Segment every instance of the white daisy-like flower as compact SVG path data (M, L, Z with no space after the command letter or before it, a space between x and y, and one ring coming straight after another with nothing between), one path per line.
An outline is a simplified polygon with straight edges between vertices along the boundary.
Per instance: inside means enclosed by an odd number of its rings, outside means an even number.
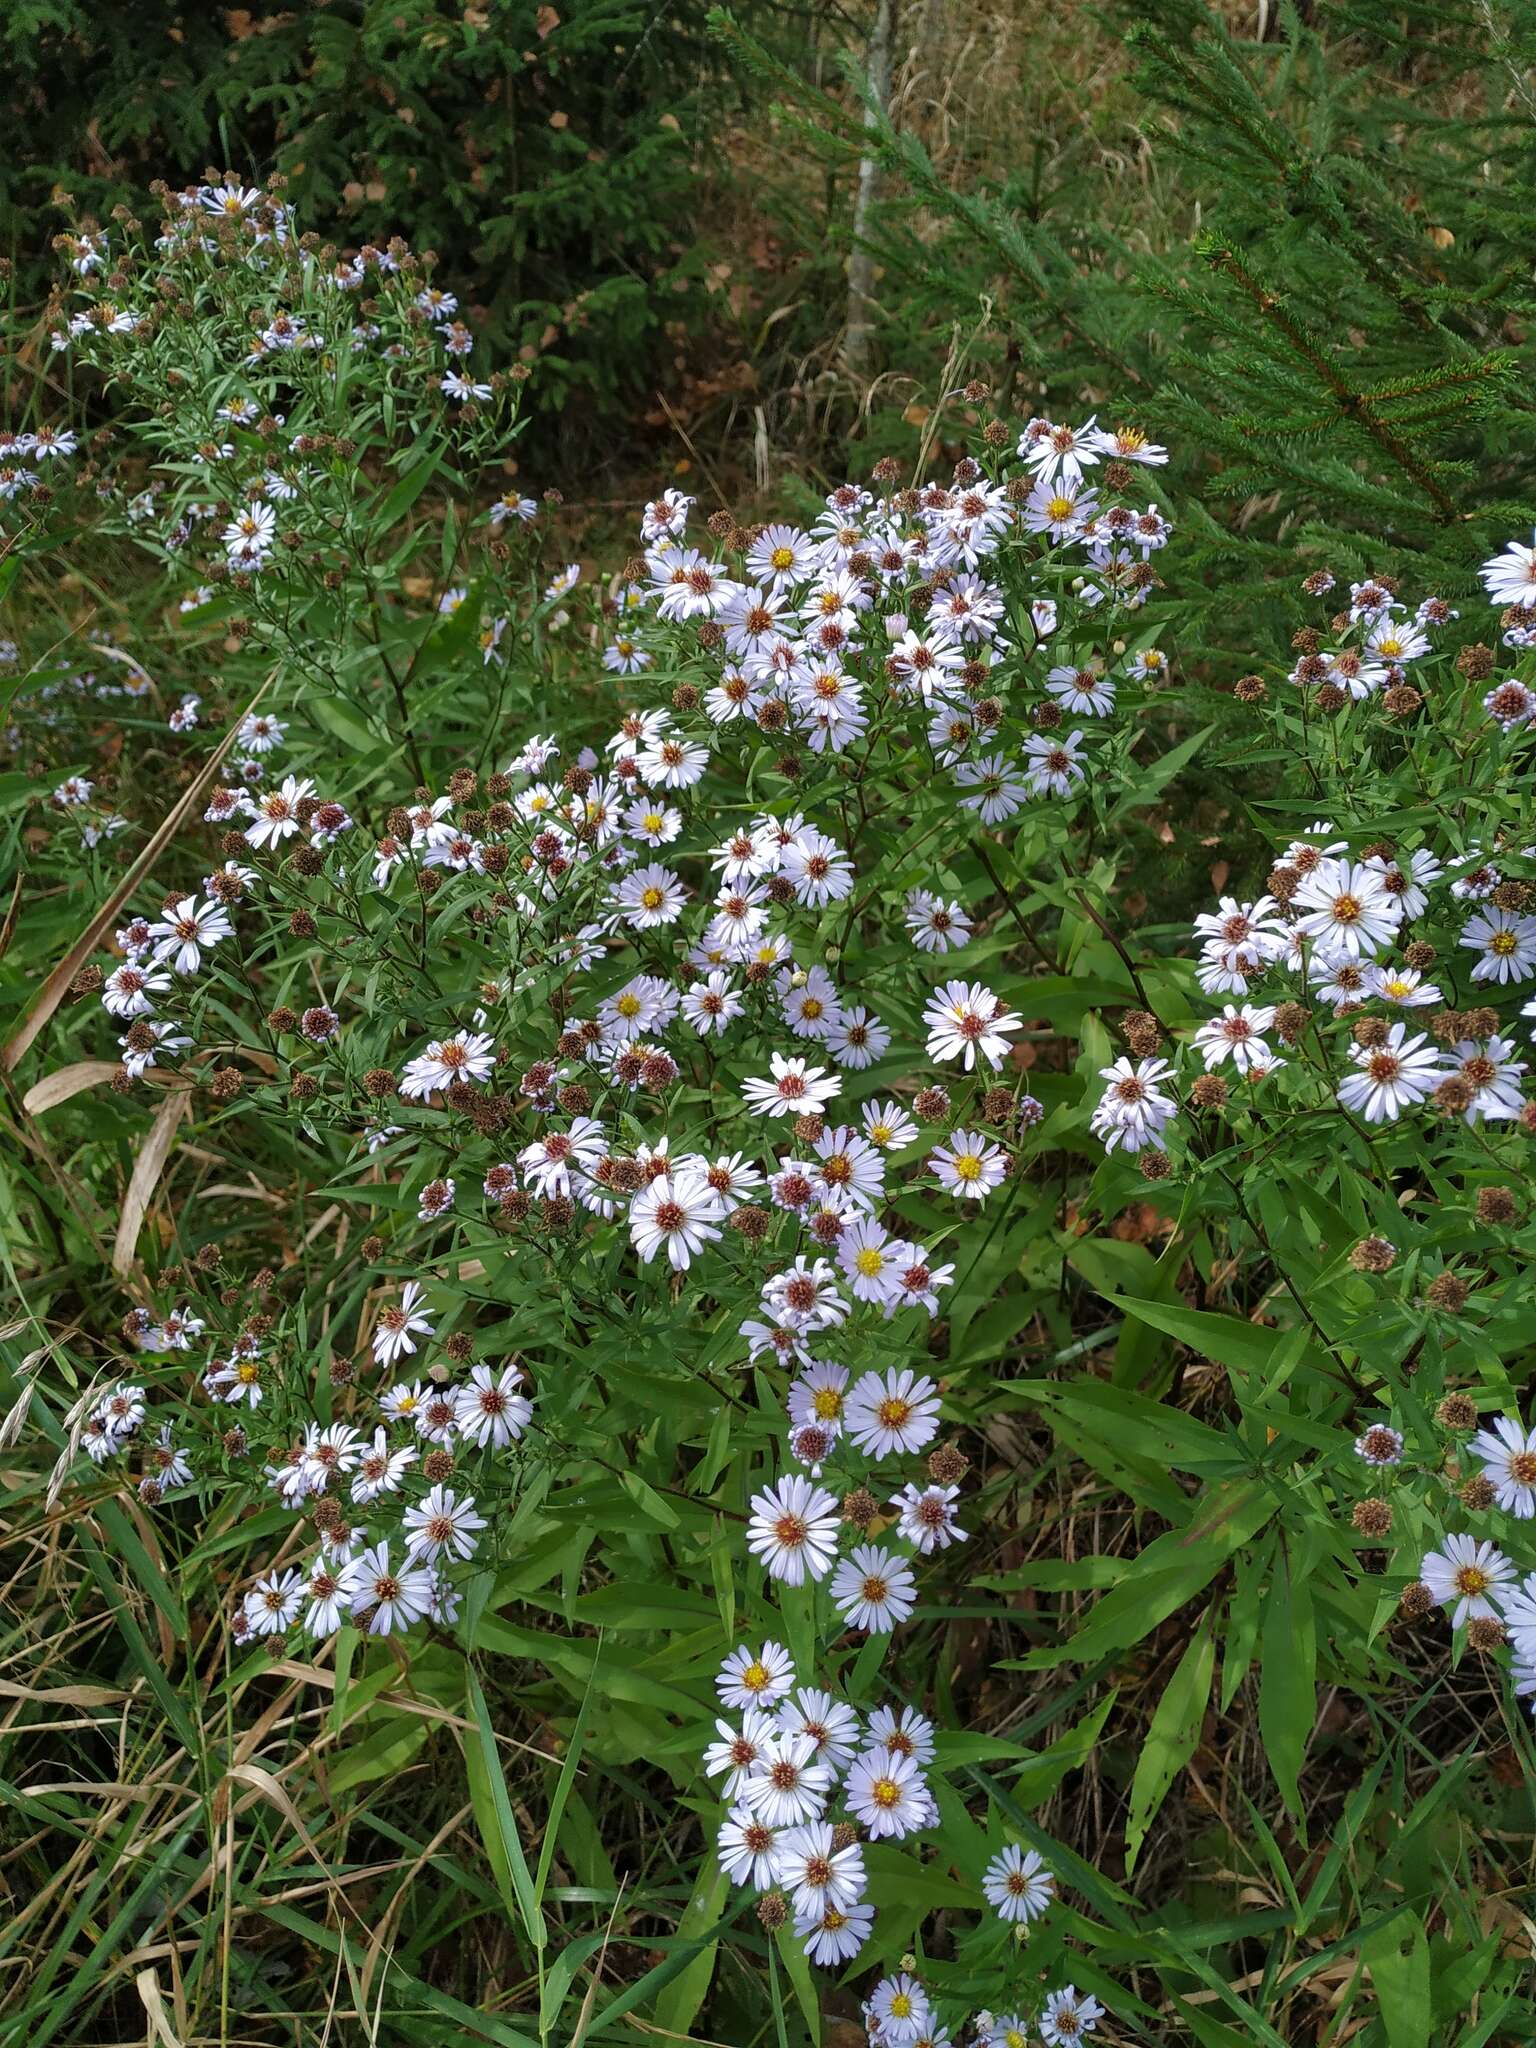
M737 1802L751 1772L781 1729L765 1712L750 1707L745 1712L739 1729L724 1719L716 1719L717 1740L704 1751L703 1764L707 1776L723 1776L722 1795L728 1802Z
M883 1152L900 1151L915 1141L919 1135L919 1126L899 1103L890 1100L867 1102L861 1112L861 1120L870 1143Z
M867 1731L869 1744L912 1757L920 1764L931 1762L936 1752L934 1724L913 1707L903 1707L897 1710L882 1706L870 1714Z
M971 937L971 923L962 905L923 890L914 890L907 899L903 918L914 944L921 950L942 953L963 947Z
M802 1940L807 1958L818 1966L832 1968L849 1961L861 1951L872 1930L875 1915L873 1906L858 1904L845 1909L829 1905L819 1912L797 1913L794 1922L795 1936Z
M1092 665L1077 667L1064 664L1052 667L1047 674L1045 688L1065 712L1075 715L1106 716L1114 709L1115 681Z
M1536 546L1512 540L1502 553L1486 561L1478 572L1485 585L1490 603L1503 607L1536 605Z
M759 1114L778 1116L820 1113L830 1099L841 1091L842 1080L822 1066L810 1066L803 1058L787 1058L775 1052L770 1057L770 1079L749 1079L743 1083L743 1095L750 1109Z
M1273 1006L1234 1005L1228 1002L1219 1016L1209 1020L1195 1033L1193 1043L1200 1052L1208 1071L1213 1071L1229 1058L1240 1073L1246 1073L1253 1065L1270 1066L1272 1055L1263 1035L1273 1023L1275 1012Z
M829 1025L824 1042L829 1053L839 1065L850 1070L861 1071L873 1065L890 1048L891 1036L889 1029L862 1005L840 1006L838 1017Z
M407 1629L430 1612L433 1592L432 1573L408 1563L392 1567L387 1540L365 1550L355 1562L351 1595L353 1615L360 1620L367 1617L367 1632L378 1636Z
M662 1248L675 1271L686 1271L706 1243L721 1238L720 1222L726 1207L704 1172L694 1169L662 1173L636 1196L629 1213L630 1237L643 1262L648 1264Z
M879 1748L855 1759L850 1768L843 1795L851 1813L873 1840L901 1838L928 1825L932 1811L931 1797L921 1771L912 1759Z
M874 1459L915 1453L931 1442L939 1429L939 1395L935 1382L907 1367L895 1367L863 1373L848 1393L842 1418L851 1440Z
M1516 1418L1496 1417L1490 1427L1476 1432L1467 1449L1481 1461L1485 1475L1493 1485L1498 1505L1522 1520L1536 1516L1536 1430L1526 1431Z
M419 1456L418 1450L410 1445L391 1450L384 1427L378 1426L371 1442L360 1450L350 1489L352 1501L364 1506L384 1495L398 1490L409 1467ZM420 1389L392 1389L397 1397L406 1395L413 1406L420 1398ZM408 1414L411 1410L396 1407L394 1414Z
M372 1341L373 1354L376 1362L387 1368L393 1368L401 1356L412 1355L417 1349L416 1337L433 1335L434 1325L418 1309L424 1293L420 1283L413 1280L405 1282L399 1304L389 1304L380 1310Z
M495 1041L486 1032L462 1031L450 1037L429 1042L423 1053L407 1063L400 1082L399 1093L405 1100L423 1100L458 1083L482 1083L490 1077L496 1062Z
M1393 1024L1380 1045L1353 1046L1349 1049L1357 1071L1345 1077L1338 1086L1338 1099L1347 1108L1359 1113L1367 1122L1390 1121L1431 1094L1447 1073L1440 1054L1423 1033L1408 1037L1406 1025L1400 1021Z
M1302 880L1293 899L1295 908L1302 912L1296 929L1322 951L1352 959L1369 958L1394 938L1403 917L1400 902L1386 892L1380 871L1365 864L1324 856Z
M1472 980L1480 982L1491 981L1501 985L1526 979L1536 972L1536 917L1516 915L1499 909L1489 909L1475 914L1463 928L1458 944L1480 955L1472 969Z
M889 1503L899 1515L899 1534L922 1554L926 1555L966 1539L966 1533L959 1525L954 1504L959 1497L960 1489L957 1485L943 1486L933 1482L922 1489L909 1482Z
M477 1514L473 1498L456 1495L452 1489L436 1483L422 1500L406 1508L403 1519L408 1557L434 1563L445 1555L463 1562L473 1555L478 1546L480 1530L487 1526L485 1518Z
M768 1708L786 1696L794 1686L794 1664L789 1652L777 1642L769 1641L756 1651L743 1646L733 1650L726 1659L716 1680L716 1689L723 1704L729 1708Z
M687 901L687 892L680 879L673 871L658 863L652 863L623 876L611 899L626 921L636 930L647 930L676 921Z
M916 1978L903 1971L881 1980L870 1997L868 2012L873 2023L870 2032L878 2035L881 2045L894 2044L894 2048L911 2048L932 2022L932 2009L926 1991Z
M741 1803L774 1827L789 1827L820 1817L833 1788L833 1774L829 1765L820 1758L815 1742L804 1733L777 1732L765 1743L762 1755L749 1774L741 1792Z
M853 1294L859 1300L884 1305L900 1286L900 1275L906 1264L911 1248L905 1241L893 1238L872 1216L861 1215L847 1225L839 1239L837 1249L839 1264Z
M453 1397L453 1424L466 1441L493 1449L502 1449L522 1436L532 1416L532 1402L522 1390L525 1377L517 1365L506 1365L499 1373L487 1363L474 1365L468 1381Z
M1435 1601L1451 1609L1452 1626L1459 1627L1473 1618L1497 1618L1507 1589L1513 1584L1516 1569L1497 1546L1466 1533L1456 1533L1446 1536L1443 1550L1427 1554L1420 1564L1420 1577Z
M1006 1012L999 996L981 984L952 980L937 990L924 1009L923 1022L928 1031L927 1054L932 1059L961 1062L967 1072L973 1071L978 1054L996 1071L1008 1049L1007 1035L1022 1029L1022 1017Z
M859 1734L858 1717L854 1709L824 1690L802 1687L790 1698L785 1699L776 1710L776 1723L783 1732L809 1737L819 1757L835 1772L840 1772L856 1753Z
M722 1868L734 1883L751 1886L758 1891L768 1890L776 1881L777 1864L781 1843L781 1832L744 1805L737 1805L730 1809L718 1838L717 1855Z
M102 1003L110 1014L124 1020L145 1016L153 1010L155 997L169 990L171 983L169 975L128 961L106 977L102 989Z
M273 1573L260 1579L244 1598L243 1611L250 1633L257 1635L271 1635L284 1632L297 1617L305 1592L305 1576L295 1567L281 1574Z
M820 1915L829 1904L847 1912L858 1905L868 1885L861 1846L857 1841L841 1849L835 1847L834 1827L824 1820L815 1820L787 1831L778 1845L773 1861L773 1880L789 1892L796 1913Z
M1008 1169L1008 1154L978 1131L956 1130L947 1142L930 1155L928 1164L944 1188L962 1201L982 1201L1005 1180Z
M859 1545L836 1567L830 1589L833 1604L848 1625L872 1633L887 1632L909 1617L916 1603L916 1582L910 1563L896 1553L877 1545Z
M1076 785L1084 780L1086 771L1081 759L1084 734L1076 729L1064 736L1039 733L1031 734L1025 741L1025 773L1030 790L1037 796L1069 797Z
M798 1587L809 1578L819 1582L833 1566L840 1520L837 1501L829 1492L797 1474L790 1474L752 1497L747 1537L747 1548L765 1565L771 1577Z
M983 1876L983 1893L1005 1921L1027 1923L1044 1913L1055 1895L1054 1878L1037 1852L1010 1844L990 1861Z
M1421 971L1413 968L1372 964L1364 970L1365 993L1401 1008L1412 1008L1432 1006L1444 1000L1439 986L1424 981Z

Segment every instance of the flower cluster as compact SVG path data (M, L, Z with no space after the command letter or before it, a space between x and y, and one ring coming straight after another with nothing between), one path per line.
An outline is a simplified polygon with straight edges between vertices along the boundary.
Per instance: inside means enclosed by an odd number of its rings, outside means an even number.
M905 482L889 460L793 519L746 523L669 488L643 509L635 555L610 577L536 565L542 520L508 460L515 378L470 373L473 332L404 244L340 255L301 235L280 197L225 181L170 194L152 246L89 229L74 237L53 340L135 396L157 464L123 493L93 443L69 486L168 572L176 656L143 664L101 632L42 717L56 816L97 850L123 835L134 774L194 789L193 836L173 839L112 926L110 956L79 979L109 1018L121 1096L196 1101L212 1120L280 1122L307 1175L367 1221L341 1240L322 1342L281 1270L238 1275L229 1247L209 1241L149 1275L121 1332L131 1357L75 1404L68 1447L98 1475L139 1454L146 1505L225 1486L296 1518L280 1563L232 1590L231 1631L257 1661L287 1637L455 1629L467 1579L491 1580L518 1492L592 1416L579 1374L549 1400L551 1360L522 1340L493 1282L552 1296L589 1331L645 1313L715 1330L772 1392L748 1441L781 1445L786 1469L743 1472L743 1555L810 1615L799 1675L776 1645L728 1660L709 1775L723 1779L725 1868L783 1904L814 1961L853 1960L872 1929L861 1843L896 1844L935 1827L934 1728L914 1704L870 1709L842 1671L841 1639L888 1634L964 1550L962 1452L936 1440L948 1394L933 1327L1013 1203L1047 1111L1029 1092L1027 981L1016 970L1016 838L1059 845L1081 806L1108 809L1136 786L1132 724L1168 676L1149 605L1173 522L1148 490L1167 453L1133 428L990 419L946 477ZM993 1855L981 1887L1002 1922L1022 1930L1052 1895L1040 1855L1012 1843ZM872 2040L947 2041L920 1979L903 1967L869 1994ZM74 451L13 436L6 498L23 526L53 503L40 475ZM106 694L127 694L146 739L119 763L78 753ZM1072 1990L1018 1994L1047 2040L1077 2039L1103 2009ZM419 512L423 490L451 470L464 499ZM417 777L381 785L369 754L409 757ZM1012 2044L1024 2021L980 2016L976 2038ZM446 736L459 764L432 776L417 750Z
M757 1649L741 1646L726 1659L716 1684L721 1703L734 1718L720 1718L703 1762L707 1776L719 1780L726 1811L718 1836L718 1859L730 1879L759 1893L758 1916L769 1930L790 1924L812 1963L831 1968L853 1961L864 1948L874 1924L863 1844L901 1840L938 1828L939 1814L928 1780L936 1759L936 1730L915 1708L881 1706L864 1715L829 1691L796 1682L795 1662L783 1645L771 1640ZM919 1978L905 1969L882 1979L865 2002L864 2018L872 2042L942 2048L951 2040ZM1021 1929L1044 1914L1055 1896L1055 1880L1037 1851L1008 1843L986 1866L981 1891L1003 1922ZM1082 2030L1091 2030L1104 2008L1068 1986L1048 1996L1039 2021L1046 2041L1072 2039L1066 2021L1075 2009ZM982 2016L975 2023L978 2040L1003 2043L1026 2038L1022 2018Z
M1523 1086L1522 1030L1499 1008L1536 975L1536 847L1524 843L1517 810L1491 841L1468 836L1448 806L1440 819L1386 839L1367 826L1347 832L1320 821L1282 847L1262 893L1246 899L1226 895L1195 920L1196 982L1204 996L1226 1000L1187 1040L1203 1074L1185 1092L1195 1109L1236 1109L1232 1093L1260 1122L1312 1111L1330 1099L1344 1117L1368 1128L1427 1106L1474 1128L1485 1123L1532 1122ZM1404 665L1431 656L1431 632L1456 616L1441 600L1426 600L1411 616L1385 580L1353 583L1331 647L1309 631L1291 680L1335 693L1326 710L1407 690ZM1165 1155L1180 1104L1179 1051L1132 1046L1132 1053L1100 1071L1104 1086L1089 1119L1107 1149ZM1475 649L1459 660L1460 698L1449 710L1481 750L1490 795L1523 773L1527 685L1517 677L1481 689L1491 672L1492 651ZM1495 598L1511 596L1515 546L1483 571ZM1527 645L1528 627L1506 610L1504 638L1519 651ZM1389 708L1406 717L1425 701L1416 693ZM1336 1050L1322 1038L1321 1010L1334 1019ZM1325 595L1331 578L1309 577L1307 589ZM1536 1002L1525 1001L1519 1017L1536 1017Z

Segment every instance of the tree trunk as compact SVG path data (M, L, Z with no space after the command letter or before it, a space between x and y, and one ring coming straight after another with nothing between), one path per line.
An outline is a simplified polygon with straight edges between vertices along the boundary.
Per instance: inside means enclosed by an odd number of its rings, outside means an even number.
M874 257L865 243L878 190L879 175L876 157L871 152L860 160L853 219L853 244L848 265L848 293L844 357L849 374L860 383L868 381L872 356L874 313ZM868 52L868 74L874 102L882 114L888 114L891 100L895 0L879 0ZM874 113L866 109L865 128L871 133L875 126Z

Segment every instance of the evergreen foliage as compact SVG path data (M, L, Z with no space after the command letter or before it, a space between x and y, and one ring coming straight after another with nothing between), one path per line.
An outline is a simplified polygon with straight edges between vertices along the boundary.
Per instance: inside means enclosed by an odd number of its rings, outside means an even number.
M610 408L646 392L670 330L700 324L705 306L698 194L730 90L704 34L704 8L694 0L660 11L632 0L555 7L536 0L493 0L467 8L439 0L338 0L270 12L179 7L174 0L123 0L106 9L83 0L21 0L0 18L8 147L0 166L0 219L39 221L60 190L104 221L116 204L146 209L151 178L185 184L215 162L254 182L281 171L307 219L348 247L404 231L417 247L435 247L498 354L540 356L539 405L572 428L569 399L578 392ZM41 299L50 254L33 237L16 243L22 299Z
M1526 331L1532 312L1528 197L1536 164L1536 106L1522 69L1536 53L1536 8L1501 8L1492 36L1480 13L1362 7L1281 10L1272 42L1240 37L1199 0L1142 0L1116 10L1134 58L1141 127L1160 162L1177 165L1177 213L1150 254L1094 174L1086 142L1044 160L1037 150L1009 177L958 190L921 142L863 94L870 127L827 94L811 95L731 18L716 15L717 31L787 100L805 139L836 160L873 148L884 173L884 198L872 233L886 278L887 360L911 363L914 327L928 326L931 356L957 333L974 337L968 363L1014 404L1076 415L1111 391L1158 431L1207 450L1206 500L1222 500L1226 516L1196 519L1186 649L1246 657L1230 635L1293 625L1294 560L1328 563L1338 575L1403 573L1464 600L1475 564L1536 505ZM1279 605L1270 586L1283 567L1291 589Z

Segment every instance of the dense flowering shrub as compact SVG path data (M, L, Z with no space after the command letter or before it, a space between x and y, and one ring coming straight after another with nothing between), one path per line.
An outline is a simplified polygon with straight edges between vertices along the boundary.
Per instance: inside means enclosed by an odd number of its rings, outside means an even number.
M945 1444L927 1331L1026 1164L1046 1113L1010 1055L1026 1019L992 984L1013 943L996 835L1051 845L1081 804L1123 801L1137 774L1113 711L1155 693L1167 659L1139 618L1172 524L1146 487L1166 454L1132 429L992 425L946 483L842 485L806 520L694 531L692 500L670 489L645 509L636 557L594 599L574 568L529 589L518 539L542 508L513 490L447 512L429 595L401 604L423 533L395 529L444 466L468 495L506 442L512 386L477 369L454 303L399 244L342 259L307 247L283 206L233 185L175 194L153 248L81 235L54 340L142 406L155 470L128 498L85 469L49 497L91 492L180 579L185 632L228 637L273 667L248 709L211 704L218 682L183 691L163 722L178 738L228 728L195 785L207 850L128 898L99 971L105 1047L170 1120L190 1089L206 1093L222 1131L286 1120L315 1190L360 1214L321 1358L304 1302L273 1311L270 1273L233 1277L210 1241L127 1317L132 1359L76 1405L70 1446L99 1466L135 1459L146 1503L226 1483L302 1516L309 1543L238 1590L236 1641L454 1626L530 1484L558 1475L571 1438L601 1427L600 1378L581 1369L597 1327L710 1325L721 1422L741 1404L728 1379L756 1366L760 1406L732 1463L741 1561L772 1640L727 1644L706 1774L723 1798L720 1866L826 1966L863 1956L873 1925L861 1842L919 1845L939 1824L935 1726L915 1705L881 1701L879 1651L965 1537L964 1454ZM445 786L387 789L370 762L325 745L398 730L408 759L437 717L459 724L487 724ZM1038 1851L994 1838L977 1874L1000 1933L1045 1911L1054 1882ZM869 1994L870 2032L890 2042L947 2038L918 1979L897 1969ZM614 679L607 709L529 694L524 663L547 646ZM124 821L82 771L55 785L62 834L106 849ZM21 507L76 454L71 436L12 437L6 487ZM1074 2039L1102 2008L1068 1984L1039 2009L1049 2038ZM643 1476L622 1472L642 1516L669 1512ZM49 701L100 700L96 675L71 677ZM726 1471L724 1437L711 1430L706 1488ZM985 2021L987 2039L1013 2040L1026 2019ZM106 688L152 698L145 670Z
M257 1563L227 1590L231 1652L258 1672L309 1643L383 1658L508 1644L497 1595L544 1512L670 1546L710 1604L665 1700L689 1721L684 1795L711 1838L694 1897L708 1933L754 1909L810 2013L808 1963L850 1975L872 2042L1076 2043L1117 2008L1105 1937L1056 1901L1076 1889L1103 1915L1120 1900L971 1767L1038 1758L946 1722L899 1637L965 1599L982 1522L961 1443L1020 1320L988 1319L1042 1237L1059 1228L1088 1283L1132 1318L1230 1367L1236 1418L1222 1430L1167 1406L1125 1334L1112 1379L1018 1384L1165 1522L1137 1569L1029 1666L1123 1650L1217 1581L1133 1775L1130 1862L1193 1743L1213 1688L1216 1603L1231 1601L1225 1700L1263 1647L1261 1712L1289 1803L1311 1729L1320 1611L1369 1645L1394 1609L1442 1602L1536 1691L1536 1565L1454 1525L1497 1504L1519 1520L1536 1507L1536 1441L1507 1413L1461 1448L1484 1407L1506 1406L1502 1343L1520 1321L1530 914L1531 550L1487 565L1508 648L1436 652L1456 608L1364 581L1297 638L1290 673L1238 682L1267 762L1286 765L1274 866L1198 917L1192 943L1137 961L1115 863L1115 828L1149 808L1199 742L1170 710L1158 568L1175 526L1157 486L1167 453L1132 426L987 418L983 386L952 395L972 451L905 485L893 464L750 525L664 489L610 577L537 562L557 512L509 474L517 382L481 368L452 296L404 246L320 251L268 194L227 185L169 194L159 231L70 237L54 347L116 388L130 448L34 424L0 448L12 544L23 563L88 530L164 572L165 623L154 659L95 621L30 660L9 743L52 788L47 859L104 898L70 982L98 1017L91 1058L41 1084L46 1102L103 1081L134 1106L137 1157L115 1245L128 1313L63 1419L56 1485L246 1517ZM1251 1319L1178 1308L1168 1279L1084 1238L1135 1200L1272 1275ZM145 1242L154 1188L194 1114L229 1175ZM260 1199L295 1207L278 1269L257 1226L222 1220L246 1170ZM544 1966L537 1896L497 1820L498 1866ZM1402 1517L1412 1572L1362 1568ZM25 1056L63 993L51 983L6 1058Z

